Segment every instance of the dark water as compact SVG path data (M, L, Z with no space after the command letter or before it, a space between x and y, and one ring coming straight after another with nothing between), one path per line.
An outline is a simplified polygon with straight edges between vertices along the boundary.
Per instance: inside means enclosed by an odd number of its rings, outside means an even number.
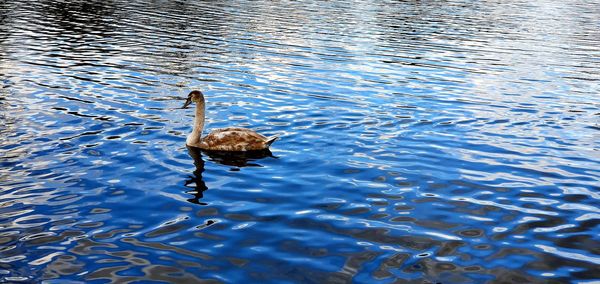
M0 265L0 282L129 282L147 280L184 283L197 281L271 283L388 283L392 282L475 283L591 282L600 280L600 6L597 1L368 1L298 2L276 1L0 1ZM208 128L239 125L282 137L272 148L272 157L212 157L185 149L185 137L190 130L194 111L178 109L189 91L198 87L207 95Z

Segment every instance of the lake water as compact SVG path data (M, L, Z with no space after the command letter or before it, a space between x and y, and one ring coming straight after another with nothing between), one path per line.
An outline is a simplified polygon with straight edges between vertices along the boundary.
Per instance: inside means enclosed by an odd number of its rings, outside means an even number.
M585 283L600 280L600 5L595 1L578 0L560 1L220 1L29 1L0 1L0 282L92 283L145 281L189 283L203 280L230 283L405 283ZM194 117L193 109L179 109L192 89L202 90L207 98L208 129L238 125L281 137L271 148L272 156L216 156L189 150L184 145Z

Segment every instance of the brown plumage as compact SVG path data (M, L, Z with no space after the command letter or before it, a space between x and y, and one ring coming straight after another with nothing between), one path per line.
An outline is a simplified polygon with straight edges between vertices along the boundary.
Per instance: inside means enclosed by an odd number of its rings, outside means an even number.
M228 128L216 129L206 136L201 139L198 148L222 151L243 151L262 150L268 148L271 143L275 141L276 137L270 139L260 134L248 129L232 127Z
M267 149L277 138L276 136L266 137L250 129L235 127L216 129L204 137L200 137L204 127L205 115L205 100L203 94L199 91L191 91L183 107L184 109L193 102L197 102L193 131L188 136L186 142L188 146L201 148L205 150L220 151L251 151Z

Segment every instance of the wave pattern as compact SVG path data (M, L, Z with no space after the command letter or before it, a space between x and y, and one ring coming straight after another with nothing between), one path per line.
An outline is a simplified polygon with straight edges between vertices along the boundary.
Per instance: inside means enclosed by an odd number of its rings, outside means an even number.
M66 279L91 283L148 280L171 282L339 282L388 283L394 281L452 283L556 283L599 279L600 81L600 7L588 1L314 1L0 1L0 217L0 282ZM209 128L239 125L283 138L272 147L274 157L238 159L190 153L183 145L193 116L189 110L179 110L185 94L196 87L206 92Z

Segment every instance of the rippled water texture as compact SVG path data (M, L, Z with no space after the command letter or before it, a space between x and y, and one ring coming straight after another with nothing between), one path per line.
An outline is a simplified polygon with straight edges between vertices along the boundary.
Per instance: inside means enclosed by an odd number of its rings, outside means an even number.
M507 283L588 282L600 279L600 5L594 1L327 1L4 1L0 0L0 253L0 282L33 282L55 279L94 283L151 280L182 283L202 280L233 283L331 282L384 283L403 281L442 283ZM206 93L208 128L238 125L281 137L272 147L272 156L212 156L185 148L185 137L191 128L193 110L180 108L187 93L196 87Z

